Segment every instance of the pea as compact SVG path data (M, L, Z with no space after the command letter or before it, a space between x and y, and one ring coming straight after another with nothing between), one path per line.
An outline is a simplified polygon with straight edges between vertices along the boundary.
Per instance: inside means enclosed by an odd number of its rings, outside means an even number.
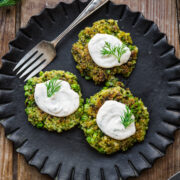
M81 106L84 102L84 99L81 98L80 101Z
M38 128L42 128L44 124L41 122L39 123L37 123L36 126Z
M108 89L108 87L103 87L103 91L104 90Z
M87 104L90 103L90 99L88 98L86 98L86 102Z
M107 74L110 74L111 72L111 70L106 70Z
M79 85L77 84L72 84L71 87L73 89L77 92L79 91Z
M29 111L28 107L27 109L26 107L25 112L28 114L30 114Z
M93 135L93 139L95 139L97 137L97 133L94 133Z
M83 114L81 118L82 121L83 119L83 121L88 119L88 116L85 114Z
M92 134L93 133L93 129L87 129L86 132L88 134Z
M25 84L24 89L26 92L29 88L29 86L27 85L26 86Z
M108 80L105 84L105 86L107 86L108 87L113 86L113 82L109 81Z
M92 104L96 104L97 99L96 98L92 98L91 101Z
M134 50L135 47L130 45L129 47L131 51Z
M68 75L72 75L72 73L68 71L66 72Z
M82 113L83 111L82 107L81 109L80 107L78 110L79 113Z
M91 143L95 144L93 143L95 143L95 139L92 138L91 141Z
M25 96L30 96L31 94L29 92L25 92Z
M39 76L42 76L43 75L43 71L40 71Z
M31 78L28 80L28 84L32 85L33 83L33 79Z
M86 111L87 112L89 108L89 104L85 104L84 107L84 111Z
M91 143L91 137L87 137L86 140L89 142L87 143Z
M87 80L90 80L92 78L88 76L85 76L86 81Z
M102 153L105 153L103 149L104 148L99 148L98 151Z
M29 101L27 102L29 106L31 106L35 103L33 101Z

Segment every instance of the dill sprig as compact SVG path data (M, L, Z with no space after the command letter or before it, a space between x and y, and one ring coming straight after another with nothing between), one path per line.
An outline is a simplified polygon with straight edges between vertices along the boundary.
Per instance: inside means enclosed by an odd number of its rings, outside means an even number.
M120 116L122 124L123 124L126 129L133 121L134 123L133 114L127 105L126 106L126 111L125 111L123 116Z
M112 46L109 42L105 41L105 44L102 50L101 49L101 53L103 56L108 55L108 56L112 55L117 58L117 59L120 64L120 60L123 54L126 53L127 49L126 51L125 46L126 48L125 44L122 44L122 46Z
M45 84L47 88L47 96L50 97L56 92L58 92L61 86L59 81L58 83L57 80L59 79L56 78L51 79L48 83L47 81Z

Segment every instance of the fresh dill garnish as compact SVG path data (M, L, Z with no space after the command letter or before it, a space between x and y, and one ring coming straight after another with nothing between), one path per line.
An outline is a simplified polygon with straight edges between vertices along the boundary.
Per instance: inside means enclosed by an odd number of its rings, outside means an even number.
M59 79L56 78L51 79L48 83L47 81L45 84L47 88L47 96L50 97L56 92L58 92L61 86L59 81L58 83L57 80Z
M122 124L123 124L126 129L133 121L134 123L133 114L127 105L126 106L126 111L125 111L123 116L120 116Z
M126 51L125 46L126 48L125 44L122 44L122 46L112 46L109 42L105 41L105 44L102 50L101 49L101 53L103 56L108 55L108 56L112 55L117 58L117 59L120 64L120 60L123 54L126 53L127 49Z

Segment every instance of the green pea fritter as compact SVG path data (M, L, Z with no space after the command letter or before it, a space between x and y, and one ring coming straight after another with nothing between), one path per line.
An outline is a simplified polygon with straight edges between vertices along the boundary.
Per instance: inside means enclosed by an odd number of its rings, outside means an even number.
M62 71L58 71L52 70L54 71L41 72L39 73L39 77L34 77L28 80L28 81L24 87L26 100L25 99L26 108L25 110L28 116L28 120L32 125L37 127L38 128L44 128L48 130L49 131L56 131L59 133L63 131L68 130L72 128L76 125L79 124L80 118L82 116L83 110L83 101L80 87L77 81L77 77L73 74L69 72ZM78 109L72 114L66 117L56 117L48 114L39 109L35 102L34 95L35 88L36 84L45 82L46 81L53 79L51 78L56 78L62 80L67 81L70 85L73 90L79 94L80 100L80 104Z
M94 148L101 153L107 154L111 154L116 152L120 150L125 151L132 146L137 142L143 141L145 137L146 131L148 129L149 115L147 109L144 105L142 101L136 97L133 96L129 89L124 89L122 83L118 82L115 83L115 85L111 82L107 82L106 85L109 86L113 86L111 87L104 87L101 91L97 93L93 96L86 100L86 104L84 106L84 112L80 122L81 128L84 132L86 137L87 142ZM115 100L122 103L126 104L131 110L135 117L135 119L136 133L130 137L126 139L122 140L116 140L106 135L101 131L96 122L96 116L100 107L103 105L106 100Z
M109 79L116 74L120 74L125 77L129 77L131 73L135 67L137 59L138 49L133 43L131 38L130 33L127 33L120 30L116 20L111 19L107 20L106 21L105 19L94 22L92 27L87 27L78 34L79 40L75 43L73 45L72 50L72 54L74 58L74 59L77 63L76 67L80 72L81 76L84 76L86 80L91 79L97 84L99 84ZM120 66L115 67L111 68L102 68L95 64L90 55L88 49L88 43L93 36L98 33L114 35L116 37L122 41L123 43L127 45L131 52L131 56L128 62Z

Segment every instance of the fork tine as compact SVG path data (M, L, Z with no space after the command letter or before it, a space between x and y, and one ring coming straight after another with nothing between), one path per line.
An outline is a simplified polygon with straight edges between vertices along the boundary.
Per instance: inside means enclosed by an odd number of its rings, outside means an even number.
M37 74L38 73L47 66L50 62L48 61L46 61L42 64L31 73L25 80L26 81Z
M27 53L19 62L15 67L13 70L14 71L19 67L32 56L34 56L37 52L36 47L35 47Z
M39 59L42 55L43 54L37 53L30 59L29 60L29 61L24 64L17 73L17 75L21 72L26 68L37 59Z
M22 78L23 77L33 70L45 60L45 57L42 56L34 62L30 67L26 69L22 75L19 77Z

